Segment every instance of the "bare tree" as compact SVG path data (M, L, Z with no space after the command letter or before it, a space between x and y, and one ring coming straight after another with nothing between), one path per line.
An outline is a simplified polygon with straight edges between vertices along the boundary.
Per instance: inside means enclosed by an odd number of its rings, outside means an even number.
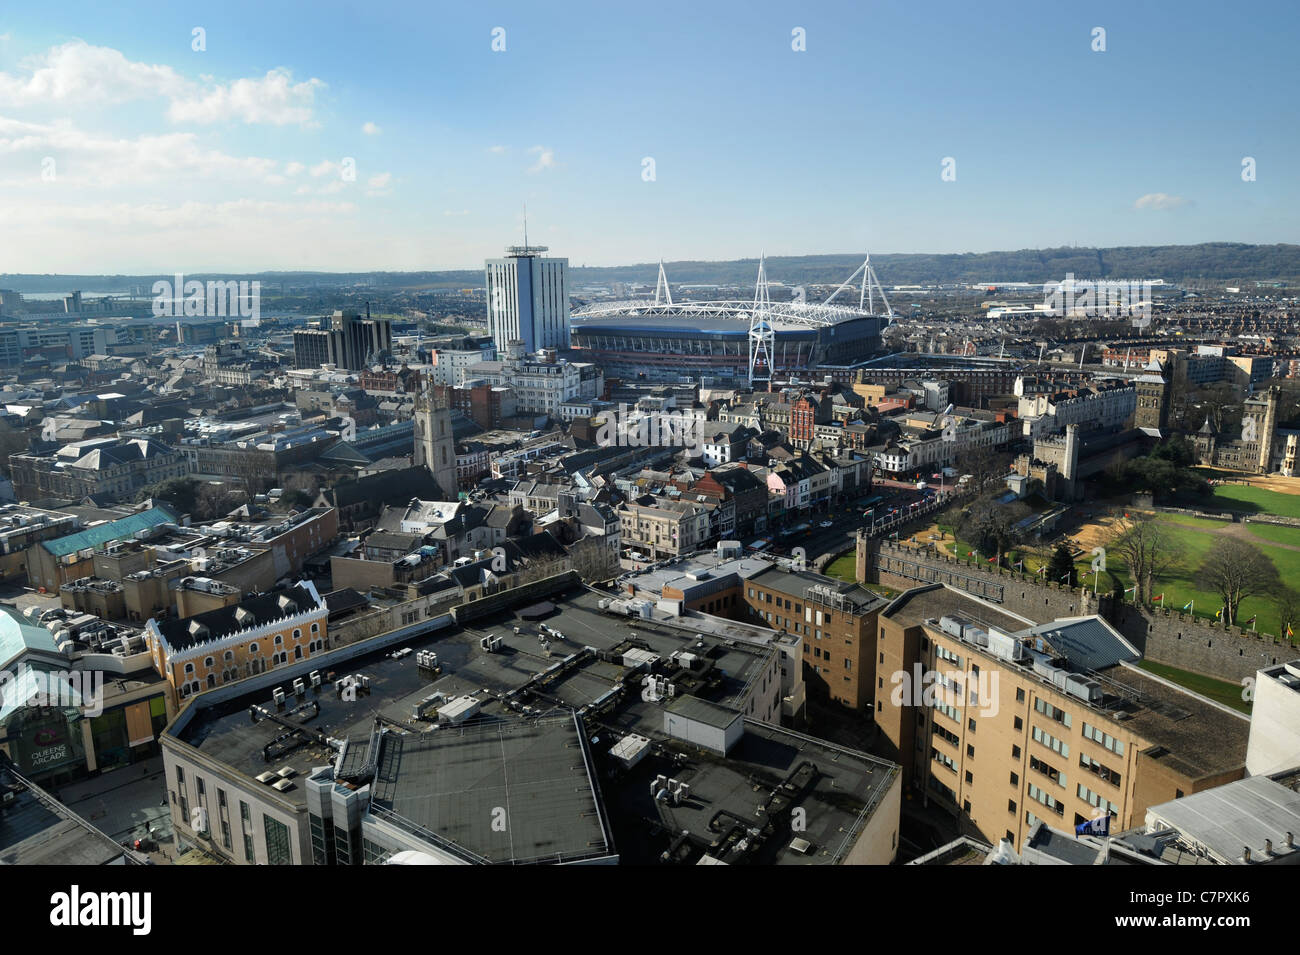
M1226 624L1234 624L1242 602L1251 597L1268 593L1280 586L1280 578L1272 561L1257 547L1235 538L1222 537L1212 546L1198 572L1199 581L1220 595L1223 601L1222 618Z
M247 499L243 492L226 483L204 483L198 488L194 507L195 515L201 520L214 520L224 517L244 503Z
M1279 636L1288 637L1293 632L1296 625L1300 623L1300 591L1283 585L1277 592L1274 601L1280 615L1280 625Z
M1150 602L1153 586L1156 579L1164 575L1182 556L1183 548L1166 527L1149 514L1126 514L1118 524L1118 530L1110 542L1110 548L1122 555L1132 576L1135 588L1133 601L1140 605Z
M958 472L971 474L973 489L980 494L990 480L1006 474L1012 456L987 446L975 446L956 454L955 464Z

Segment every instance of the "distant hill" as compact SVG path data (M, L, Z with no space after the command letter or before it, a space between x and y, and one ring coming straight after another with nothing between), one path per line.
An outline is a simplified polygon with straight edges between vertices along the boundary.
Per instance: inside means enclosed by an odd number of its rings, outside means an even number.
M1213 282L1300 281L1300 244L1256 245L1237 243L1207 243L1196 245L1119 247L1106 249L1069 247L1051 249L952 254L885 253L872 255L873 265L885 286L940 283L1017 282L1039 283L1064 278L1067 273L1090 279L1163 279L1170 282L1209 281ZM272 295L279 285L333 287L370 284L377 289L482 287L485 278L479 269L414 272L268 272L249 274L186 273L186 279L260 279ZM134 286L150 287L155 280L170 275L62 275L0 274L0 288L24 292L97 291L126 290ZM862 263L864 253L767 258L768 277L787 284L833 284L844 280ZM672 283L751 286L756 276L757 259L725 261L675 261L664 265ZM571 267L572 286L633 282L654 285L658 263L608 267Z
M872 264L884 285L997 282L1041 282L1063 279L1068 272L1081 278L1102 279L1162 278L1168 281L1292 280L1300 278L1300 245L1252 245L1233 243L1209 243L1200 245L1125 247L1105 249L1069 247L1050 249L955 254L873 253ZM862 263L864 253L769 258L765 262L770 279L787 283L829 284L843 281ZM672 283L752 285L756 277L757 259L723 262L686 261L664 264ZM614 281L655 283L657 263L633 266L571 269L571 280L576 284L603 284Z

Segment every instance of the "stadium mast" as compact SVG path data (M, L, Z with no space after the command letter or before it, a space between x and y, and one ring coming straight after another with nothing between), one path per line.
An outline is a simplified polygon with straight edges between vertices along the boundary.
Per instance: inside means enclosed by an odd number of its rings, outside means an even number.
M771 323L772 312L768 282L765 271L764 256L760 254L760 259L749 333L749 384L752 391L756 382L766 382L770 391L773 369L774 329Z
M829 296L823 304L829 305L841 291L852 286L859 275L861 276L859 309L875 315L874 295L878 292L885 307L886 316L892 321L894 317L892 308L873 268L868 254L863 264Z

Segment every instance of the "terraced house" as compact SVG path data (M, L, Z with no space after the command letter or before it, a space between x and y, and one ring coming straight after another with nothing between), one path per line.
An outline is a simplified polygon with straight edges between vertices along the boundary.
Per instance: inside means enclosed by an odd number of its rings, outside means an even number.
M685 501L662 501L650 505L640 504L623 505L618 511L621 527L621 541L624 546L645 552L653 559L690 553L708 542L710 534L710 511L717 504Z

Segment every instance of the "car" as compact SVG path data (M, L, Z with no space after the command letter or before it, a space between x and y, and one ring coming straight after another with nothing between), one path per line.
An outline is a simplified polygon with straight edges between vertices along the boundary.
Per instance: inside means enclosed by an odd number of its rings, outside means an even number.
M826 528L830 528L834 526L834 522L830 520L824 520L819 523L819 527L824 529Z

